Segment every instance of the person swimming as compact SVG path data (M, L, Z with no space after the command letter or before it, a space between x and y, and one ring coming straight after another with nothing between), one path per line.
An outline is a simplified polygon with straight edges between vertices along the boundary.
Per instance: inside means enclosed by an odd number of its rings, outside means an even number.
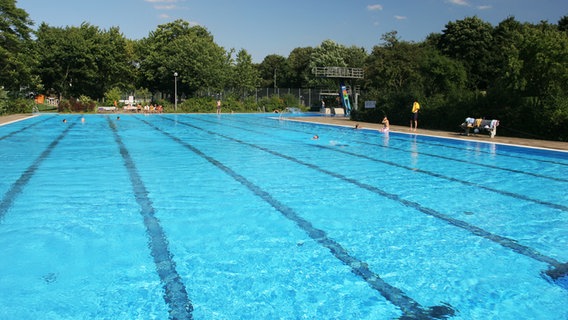
M390 123L387 117L388 116L385 116L382 121L383 126L384 127L380 129L380 132L388 132L390 129Z

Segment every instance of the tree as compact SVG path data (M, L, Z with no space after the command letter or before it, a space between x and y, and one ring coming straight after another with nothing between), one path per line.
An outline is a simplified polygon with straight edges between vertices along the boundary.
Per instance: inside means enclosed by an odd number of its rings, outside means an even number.
M568 32L568 16L562 16L558 22L558 27L559 31Z
M228 78L230 57L223 48L214 43L213 37L205 28L197 26L191 27L187 21L177 20L176 21L158 26L156 30L150 33L148 37L141 40L137 45L137 52L140 77L139 84L153 92L165 92L173 94L174 87L173 83L174 79L173 74L177 71L179 84L178 92L190 95L203 88L210 88L217 90L224 88Z
M36 51L40 57L37 71L48 91L53 91L61 97L66 96L73 95L77 97L84 92L79 92L83 83L82 79L87 77L88 69L92 67L92 57L89 57L87 53L88 44L85 38L77 27L58 28L42 23L37 32ZM75 88L73 88L73 81L75 78Z
M31 43L30 36L32 32L31 26L34 24L29 18L27 13L23 9L17 8L15 0L2 0L0 3L0 85L12 91L19 91L20 87L29 85L31 81L31 69L35 63L31 48Z
M348 67L346 60L347 52L346 47L331 40L325 40L317 47L313 51L310 58L310 65L309 63L310 70L317 67ZM309 84L314 87L332 87L337 86L334 80L328 79L320 79L312 78Z
M346 51L345 47L331 40L325 40L317 47L313 51L311 56L310 67L347 67L347 64L345 60L346 55Z
M237 53L236 59L236 63L233 67L233 73L232 71L233 78L231 82L232 86L236 89L239 90L244 98L250 92L255 90L258 85L260 81L257 69L255 67L252 62L252 57L246 50L242 49Z
M470 81L469 85L471 89L485 90L488 88L491 71L490 67L492 38L493 27L488 23L483 21L477 17L469 17L462 20L448 23L443 31L439 44L441 52L450 57L457 59L463 63L467 70Z
M133 81L133 73L132 56L127 48L127 41L117 28L112 28L108 31L102 31L97 27L84 23L79 27L51 27L43 22L38 29L35 49L39 57L39 64L37 70L47 90L53 91L61 96L70 97L68 96L78 97L82 95L86 95L94 99L103 98L106 91L115 86L125 87Z
M288 82L291 87L296 87L300 88L304 87L308 87L313 77L310 66L311 61L311 57L314 52L314 48L310 47L304 47L302 48L296 48L292 50L287 59L287 64L289 68Z
M285 87L287 84L288 67L286 58L282 56L274 54L266 56L263 60L257 67L261 79L260 86L263 87L269 87L273 88L280 87Z
M96 70L94 77L96 81L93 85L93 97L99 97L113 87L118 87L124 89L132 88L135 78L134 51L133 53L132 43L125 38L118 28L114 27L106 31L99 32L93 35L93 39L94 45L91 53L96 56L95 62Z
M407 42L400 41L393 44L389 43L384 46L375 46L367 61L366 83L367 87L373 87L383 92L384 94L404 91L412 95L417 95L423 90L417 87L421 82L420 76L418 72L420 59L420 45Z
M423 96L430 97L437 95L443 95L447 96L452 94L459 93L464 90L467 82L467 76L466 71L462 63L447 57L443 55L438 51L430 47L426 47L421 50L419 65L422 82Z
M365 62L368 55L365 49L362 47L351 46L344 49L344 61L347 67L354 68L362 68L365 66Z

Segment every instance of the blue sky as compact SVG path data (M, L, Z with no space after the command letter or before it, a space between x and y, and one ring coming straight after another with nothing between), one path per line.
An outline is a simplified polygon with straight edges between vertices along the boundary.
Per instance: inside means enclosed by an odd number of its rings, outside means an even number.
M522 22L538 23L543 20L555 24L563 16L568 14L568 1L564 0L346 0L148 0L17 0L17 7L24 9L37 26L43 21L52 26L78 26L85 21L106 30L116 25L128 39L140 39L145 37L159 25L180 19L205 27L214 37L216 43L226 49L244 49L253 56L253 62L261 62L268 54L277 54L287 57L295 47L317 46L328 39L343 45L362 47L370 52L373 47L381 43L381 34L396 30L401 40L422 42L429 33L441 33L448 22L475 16L494 25L511 16Z

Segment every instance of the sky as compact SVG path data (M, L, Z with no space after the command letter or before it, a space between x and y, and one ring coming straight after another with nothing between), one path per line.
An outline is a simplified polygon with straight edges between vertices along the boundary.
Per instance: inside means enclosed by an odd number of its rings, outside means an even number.
M213 35L215 43L227 49L245 50L252 55L253 62L260 63L268 55L275 54L287 57L292 50L299 47L316 47L326 40L331 40L341 45L363 47L369 54L373 47L382 43L381 35L395 30L400 40L422 42L430 33L442 33L447 23L475 16L495 26L510 16L521 22L538 23L543 20L555 24L568 13L568 0L342 0L118 0L16 0L16 6L26 11L36 28L43 22L53 27L78 26L85 22L105 30L117 26L126 38L135 40L145 38L160 25L180 19L205 28Z

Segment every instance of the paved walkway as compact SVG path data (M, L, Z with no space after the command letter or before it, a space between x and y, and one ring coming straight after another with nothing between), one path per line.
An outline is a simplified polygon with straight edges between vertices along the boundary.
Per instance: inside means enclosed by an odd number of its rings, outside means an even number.
M22 120L35 115L29 114L14 114L12 115L0 116L0 126L5 124L21 120Z
M568 142L562 142L545 140L527 139L497 136L492 138L485 134L480 134L473 136L464 136L459 134L459 132L452 132L433 130L421 129L419 128L416 133L418 134L475 141L489 142L503 144L527 146L539 148L554 149L559 150L568 151ZM378 130L382 128L382 124L359 122L353 121L348 118L342 117L301 117L293 118L286 118L296 121L310 122L324 124L345 126L354 128L355 124L359 124L361 129L371 129ZM16 114L14 115L0 116L0 125L24 119L34 115L30 114ZM404 126L390 125L390 131L395 132L410 134L409 128ZM500 134L498 129L497 134Z
M525 139L499 136L499 130L497 130L497 136L492 138L487 134L480 134L469 136L462 135L458 132L452 132L433 130L422 129L418 128L416 134L451 138L474 141L488 142L502 144L517 145L559 150L568 151L568 142L563 142L543 140ZM384 126L382 124L370 123L353 121L348 118L340 117L299 117L295 118L290 118L291 120L298 121L353 127L358 123L360 128L378 130ZM390 125L390 131L393 132L404 133L409 134L414 133L409 131L409 127L404 126Z

